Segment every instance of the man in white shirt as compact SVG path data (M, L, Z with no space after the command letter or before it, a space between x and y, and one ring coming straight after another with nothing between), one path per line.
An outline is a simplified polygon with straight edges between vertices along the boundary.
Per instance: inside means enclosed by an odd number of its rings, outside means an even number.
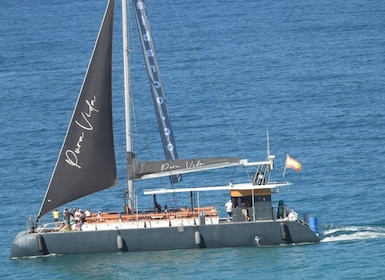
M231 218L233 205L231 199L225 204L225 208L228 215L227 217L227 221L229 222Z

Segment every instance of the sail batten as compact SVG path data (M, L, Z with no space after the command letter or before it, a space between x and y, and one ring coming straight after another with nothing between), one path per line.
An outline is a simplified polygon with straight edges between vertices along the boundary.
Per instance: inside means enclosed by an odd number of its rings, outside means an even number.
M109 0L90 61L66 135L53 173L38 216L39 218L54 209L64 204L84 196L113 186L117 184L117 176L113 135L112 112L112 43L114 8L114 0Z

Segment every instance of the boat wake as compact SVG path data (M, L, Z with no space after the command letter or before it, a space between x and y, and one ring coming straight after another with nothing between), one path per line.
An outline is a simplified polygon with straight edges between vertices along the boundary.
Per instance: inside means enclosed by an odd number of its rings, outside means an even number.
M385 228L380 226L344 226L342 227L332 227L328 229L324 230L323 235L321 242L333 242L344 241L361 240L376 239L385 238Z

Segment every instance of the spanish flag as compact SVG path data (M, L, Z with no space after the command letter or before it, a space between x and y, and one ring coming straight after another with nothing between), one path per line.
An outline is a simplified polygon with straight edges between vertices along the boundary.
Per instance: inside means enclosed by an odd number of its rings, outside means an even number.
M285 164L283 176L284 178L285 173L287 168L290 168L296 170L298 172L300 172L302 168L302 164L298 161L293 158L292 158L288 153L286 159Z
M290 168L296 170L298 172L300 172L302 167L301 163L293 158L287 154L286 160L285 163L285 168Z

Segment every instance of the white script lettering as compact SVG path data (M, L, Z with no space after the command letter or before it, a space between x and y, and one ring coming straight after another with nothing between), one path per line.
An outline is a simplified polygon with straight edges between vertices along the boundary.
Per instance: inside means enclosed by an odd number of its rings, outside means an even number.
M82 124L76 120L75 123L82 128L86 130L93 130L93 127L89 119L91 118L92 114L92 112L99 112L99 110L98 110L94 107L96 99L94 95L93 101L92 99L91 102L88 100L86 100L86 104L88 105L88 112L86 113L82 112L81 115L83 119L85 122L85 124Z
M99 110L95 108L96 99L95 95L91 101L87 100L84 102L86 103L88 107L87 112L81 112L81 121L75 120L75 123L81 128L85 131L83 131L81 131L77 142L75 147L72 149L66 150L65 154L66 158L65 162L70 165L78 168L81 169L81 167L78 163L79 161L78 156L80 155L82 146L83 139L86 137L85 132L86 131L92 131L93 130L93 126L91 120L93 112L99 112Z

